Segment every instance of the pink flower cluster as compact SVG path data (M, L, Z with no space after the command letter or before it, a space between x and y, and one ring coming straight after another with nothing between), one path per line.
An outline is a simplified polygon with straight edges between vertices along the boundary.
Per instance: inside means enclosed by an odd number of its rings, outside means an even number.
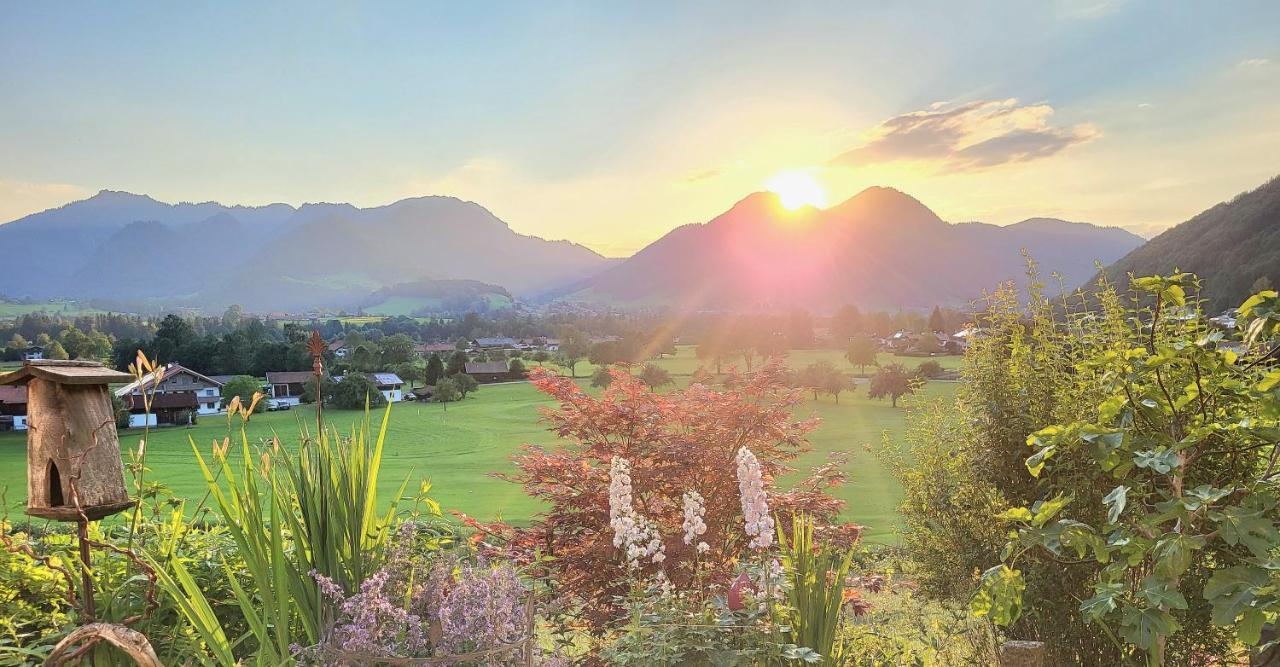
M761 466L755 455L745 447L740 447L736 455L737 473L745 531L751 538L750 547L758 549L767 549L774 541L774 522L769 510Z
M705 499L696 491L685 491L683 498L683 525L684 535L683 540L685 545L693 545L695 539L706 533L707 527L704 520L705 514ZM699 554L708 552L710 547L705 541L698 541L696 549Z
M665 559L665 546L655 524L637 512L634 507L629 463L625 458L613 457L611 461L609 506L610 524L614 532L613 545L624 551L629 567L638 568L643 558L651 558L653 563L662 563Z

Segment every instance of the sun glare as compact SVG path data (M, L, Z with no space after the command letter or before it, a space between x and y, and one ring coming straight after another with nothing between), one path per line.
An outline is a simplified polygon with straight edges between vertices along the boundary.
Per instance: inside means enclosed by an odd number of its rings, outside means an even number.
M781 203L786 209L794 211L804 206L811 206L819 208L826 207L826 195L821 185L811 176L805 172L795 171L787 171L775 175L766 185L767 189L777 194Z

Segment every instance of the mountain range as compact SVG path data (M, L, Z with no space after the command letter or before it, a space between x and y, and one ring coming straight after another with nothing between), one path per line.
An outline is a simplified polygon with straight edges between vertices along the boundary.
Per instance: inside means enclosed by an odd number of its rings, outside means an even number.
M787 211L772 192L754 193L711 221L679 227L625 261L578 286L566 299L637 305L671 304L690 310L801 306L826 309L845 302L873 308L922 308L937 305L961 305L1004 282L1025 276L1024 250L1038 262L1045 277L1056 272L1067 289L1079 285L1095 272L1095 262L1110 263L1142 244L1142 238L1121 229L1038 217L1007 226L945 222L917 199L891 188L872 187L831 208Z
M32 298L68 297L215 308L237 302L254 311L354 306L382 287L433 278L476 280L505 286L527 299L584 278L610 265L610 260L578 244L518 234L482 206L449 197L420 197L371 208L358 208L349 204L307 204L297 208L283 204L254 207L159 202L147 196L105 190L92 197L0 225L0 248L5 248L6 267L0 274L0 294Z
M1130 274L1141 276L1170 273L1176 270L1194 273L1202 279L1201 297L1206 300L1205 309L1214 312L1238 306L1256 289L1280 287L1280 176L1255 189L1212 207L1156 236L1106 269L1107 278L1122 288L1126 285Z
M872 187L831 208L787 211L772 192L753 193L710 222L680 226L626 260L607 259L581 245L520 234L480 205L448 197L419 197L367 209L338 203L249 207L206 203L165 204L143 195L111 191L0 225L0 244L7 264L0 274L0 293L11 297L108 299L116 303L217 309L235 302L256 311L373 307L390 301L390 310L477 299L501 308L505 298L710 309L792 306L828 309L847 303L876 308L915 308L962 304L1001 283L1024 275L1023 249L1039 262L1044 273L1058 272L1068 288L1085 282L1099 261L1107 265L1138 247L1143 239L1121 229L1038 217L1007 226L945 222L915 198L890 188Z

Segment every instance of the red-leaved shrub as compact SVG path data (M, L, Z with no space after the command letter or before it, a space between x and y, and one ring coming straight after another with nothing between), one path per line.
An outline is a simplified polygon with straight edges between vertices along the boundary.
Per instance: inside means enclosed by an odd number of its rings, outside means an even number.
M598 398L590 395L572 380L542 369L533 369L529 377L537 388L557 400L559 407L544 409L544 419L566 443L551 450L529 444L515 460L519 473L499 476L523 485L529 494L545 501L548 507L526 528L503 527L509 556L530 558L535 550L554 557L545 564L560 593L581 604L587 619L598 628L615 619L614 597L626 591L628 571L614 543L609 516L610 460L616 456L630 461L635 510L656 524L664 540L666 560L659 564L646 561L641 574L653 575L660 567L676 587L687 586L693 581L694 547L683 544L682 494L694 489L705 499L707 533L700 538L711 546L710 551L697 557L702 579L727 583L737 560L748 557L748 537L744 534L735 459L739 447L746 447L759 459L767 486L770 510L782 518L796 512L808 513L825 526L827 538L850 544L857 539L858 526L831 526L843 503L826 492L844 479L839 459L813 470L809 476L786 491L773 489L772 480L792 470L787 463L808 450L807 434L819 424L817 419L797 419L793 414L801 395L783 385L783 368L776 364L738 378L721 391L697 383L684 390L657 394L625 371L613 370L613 380Z

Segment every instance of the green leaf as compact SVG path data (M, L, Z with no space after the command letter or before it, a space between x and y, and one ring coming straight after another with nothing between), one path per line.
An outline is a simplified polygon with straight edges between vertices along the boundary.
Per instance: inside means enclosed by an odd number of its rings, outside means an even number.
M1265 615L1261 610L1255 609L1246 610L1236 627L1237 631L1237 635L1241 642L1249 646L1257 645L1261 638L1261 631L1266 619Z
M1140 648L1149 652L1153 650L1158 643L1160 637L1166 637L1178 630L1180 626L1168 611L1155 608L1147 608L1127 607L1123 610L1121 622L1121 635Z
M1157 448L1135 452L1133 458L1134 462L1138 467L1152 470L1160 474L1166 474L1180 465L1177 451L1169 448L1159 447Z
M1231 494L1233 490L1232 488L1216 488L1206 484L1197 487L1186 492L1185 496L1181 500L1184 507L1188 510L1193 512L1198 510L1202 507L1213 503Z
M1032 513L1028 508L1022 507L1014 507L996 515L996 518L1004 521L1015 522L1013 521L1029 522L1032 518Z
M1095 595L1080 604L1080 611L1089 619L1095 621L1101 621L1104 616L1117 608L1117 598L1123 596L1126 586L1121 582L1099 582L1094 585Z
M1044 447L1031 456L1026 459L1025 465L1029 473L1034 477L1038 478L1049 458L1051 458L1057 447L1053 445L1049 445Z
M1267 558L1271 549L1275 547L1280 539L1280 534L1273 523L1264 517L1262 510L1251 510L1236 506L1225 508L1222 512L1211 512L1208 517L1217 523L1222 538L1228 545L1244 544L1257 558Z
M982 574L978 589L970 604L971 611L975 616L987 618L997 625L1007 626L1017 621L1021 614L1023 601L1022 597L1026 584L1021 572L1002 564L990 568Z
M1034 503L1031 509L1032 514L1031 523L1035 528L1043 527L1047 522L1051 520L1075 498L1072 496L1067 496L1060 493L1052 499L1038 501Z
M1116 487L1102 499L1103 504L1109 507L1108 516L1108 523L1116 523L1126 506L1127 500L1128 487L1121 485Z
M1149 606L1185 610L1189 607L1184 596L1178 591L1169 587L1169 582L1149 576L1143 579L1138 596L1147 602Z
M1211 620L1215 625L1224 626L1236 624L1239 617L1244 616L1244 620L1236 628L1242 642L1252 645L1257 643L1259 635L1253 624L1260 624L1259 617L1268 602L1275 602L1269 573L1261 568L1248 565L1237 565L1217 571L1210 578L1204 588L1203 595L1212 605Z
M1161 577L1171 579L1179 576L1188 569L1192 561L1194 552L1204 546L1206 538L1198 535L1194 536L1178 533L1171 533L1162 537L1156 544L1152 552L1156 574Z

